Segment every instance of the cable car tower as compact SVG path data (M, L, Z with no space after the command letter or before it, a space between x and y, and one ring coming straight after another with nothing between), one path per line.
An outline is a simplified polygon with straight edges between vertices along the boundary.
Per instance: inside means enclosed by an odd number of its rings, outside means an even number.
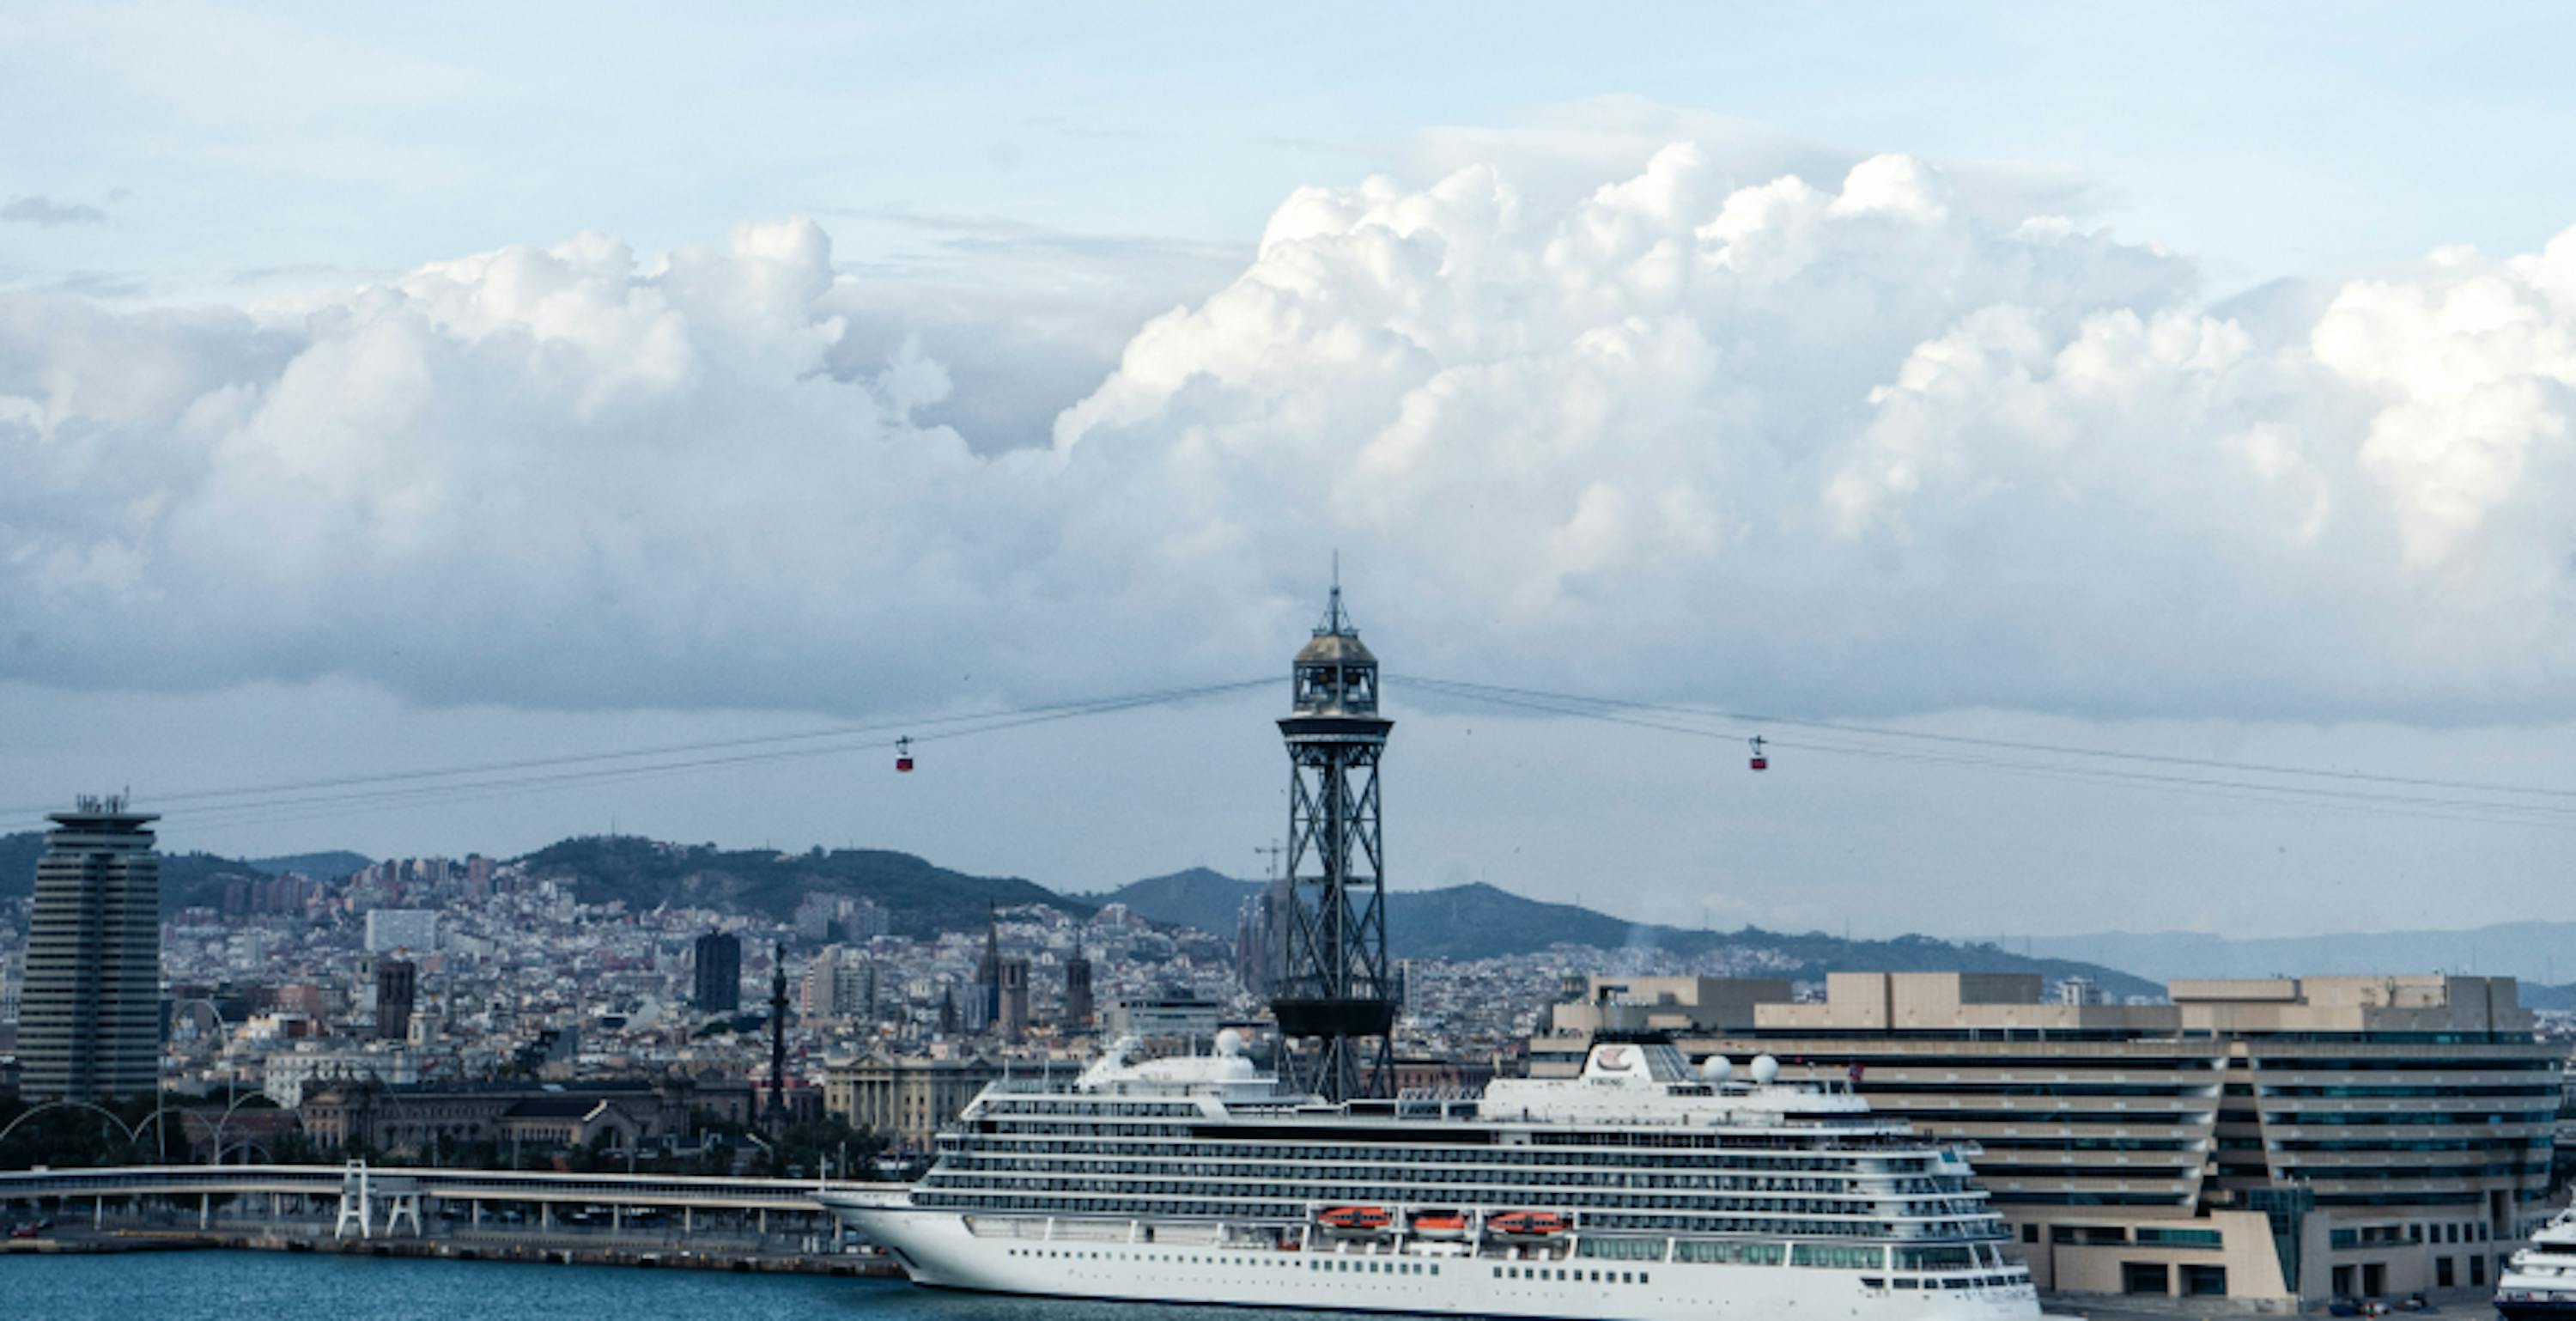
M1291 1083L1331 1101L1391 1095L1392 1029L1396 1013L1386 948L1378 769L1392 720L1379 715L1378 665L1344 612L1336 571L1326 616L1292 662L1293 714L1278 720L1292 766L1280 977L1272 1006L1282 1036L1281 1074ZM1296 1042L1315 1042L1300 1060Z

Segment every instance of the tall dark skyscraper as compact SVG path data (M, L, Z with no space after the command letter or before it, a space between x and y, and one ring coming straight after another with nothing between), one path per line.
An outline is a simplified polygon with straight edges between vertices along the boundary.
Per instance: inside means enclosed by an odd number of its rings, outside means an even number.
M737 936L722 932L712 932L698 938L694 946L694 1002L703 1013L732 1014L740 1011L741 942Z
M158 866L151 814L129 812L122 797L83 798L72 811L49 816L54 825L36 869L18 1039L22 1095L30 1099L100 1100L154 1091L159 1080L159 957Z
M1065 965L1066 983L1064 1001L1065 1027L1070 1031L1088 1030L1092 1025L1094 1016L1091 963L1078 939L1074 952Z
M398 1041L405 1040L415 1004L417 983L417 965L408 960L380 957L375 963L374 980L376 1008L376 1036L381 1039Z

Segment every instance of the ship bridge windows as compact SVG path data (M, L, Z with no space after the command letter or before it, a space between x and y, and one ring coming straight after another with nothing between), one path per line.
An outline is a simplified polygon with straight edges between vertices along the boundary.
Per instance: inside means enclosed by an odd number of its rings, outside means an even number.
M1721 1241L1714 1242L1684 1240L1674 1243L1673 1258L1680 1262L1776 1266L1785 1261L1786 1247L1777 1242Z
M1665 1257L1666 1240L1658 1238L1629 1238L1586 1236L1579 1241L1579 1255L1588 1258L1633 1261L1659 1261Z
M1973 1250L1965 1245L1902 1247L1896 1248L1896 1269L1910 1271L1939 1271L1971 1269L1977 1264Z
M1875 1246L1799 1243L1792 1246L1790 1261L1794 1266L1840 1269L1883 1269L1885 1265L1885 1249Z

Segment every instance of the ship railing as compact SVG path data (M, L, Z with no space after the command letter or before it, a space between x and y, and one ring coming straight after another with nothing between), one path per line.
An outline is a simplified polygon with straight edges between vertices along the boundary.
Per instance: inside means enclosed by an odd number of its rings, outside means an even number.
M1053 1226L1052 1239L1062 1241L1091 1242L1122 1242L1131 1239L1135 1233L1135 1221L1125 1219L1108 1220L1058 1219L1051 1222Z
M996 1238L1045 1239L1048 1235L1048 1220L1038 1217L968 1215L963 1218L970 1233L975 1237Z

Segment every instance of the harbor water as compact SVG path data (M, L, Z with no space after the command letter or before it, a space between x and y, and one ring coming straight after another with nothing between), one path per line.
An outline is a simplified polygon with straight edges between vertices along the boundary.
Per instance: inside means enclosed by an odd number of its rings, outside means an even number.
M47 1321L136 1321L140 1318L245 1318L307 1316L342 1321L687 1321L810 1321L1237 1321L1249 1314L1233 1309L1014 1298L922 1289L900 1281L811 1276L243 1251L211 1250L0 1258L0 1317ZM1258 1315L1284 1321L1332 1315L1264 1311Z

